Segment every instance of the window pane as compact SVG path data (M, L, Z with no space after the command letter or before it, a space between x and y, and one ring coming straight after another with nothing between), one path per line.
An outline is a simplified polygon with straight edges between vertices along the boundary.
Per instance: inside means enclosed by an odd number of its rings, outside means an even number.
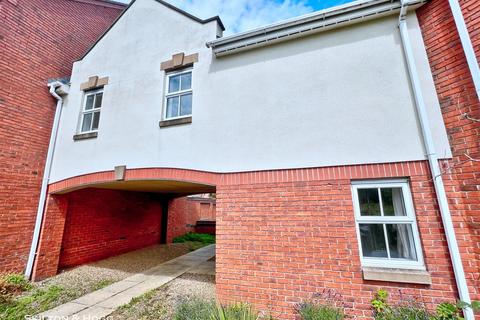
M103 93L98 93L97 95L96 93L95 104L95 108L100 108L102 103Z
M172 97L167 99L167 103L166 118L176 117L178 116L179 108L179 97Z
M94 112L93 119L92 131L93 130L97 130L99 125L100 112L98 111L99 112Z
M386 224L390 254L391 258L396 258L412 260L417 260L414 244L413 237L412 226L409 224Z
M181 75L181 90L186 90L191 89L191 72L184 74Z
M403 196L401 188L382 188L381 191L382 201L384 213L385 216L406 216L406 212L405 209Z
M83 118L82 127L81 131L83 132L90 131L92 119L92 113L86 113L88 114L84 114Z
M365 257L375 257L388 258L386 247L386 243L384 233L383 224L359 224L360 233L363 255Z
M176 75L176 76L169 77L169 84L168 91L169 93L179 91L180 87L180 75Z
M86 97L86 101L85 110L89 110L93 108L94 96L92 93L91 95L87 95Z
M381 214L378 194L378 190L376 189L358 189L358 195L360 208L360 212L362 216L380 216Z
M187 95L182 95L180 99L181 99L180 108L180 116L189 115L192 113L192 94L185 94Z

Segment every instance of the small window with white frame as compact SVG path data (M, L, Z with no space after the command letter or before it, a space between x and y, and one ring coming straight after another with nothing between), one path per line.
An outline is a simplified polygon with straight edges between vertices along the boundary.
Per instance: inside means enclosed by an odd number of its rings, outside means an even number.
M82 110L80 130L81 133L85 133L94 132L98 131L99 122L102 103L103 95L103 88L98 90L90 91L85 92L84 101Z
M362 265L366 267L384 267L391 268L424 269L423 257L410 189L407 180L392 180L388 181L361 181L352 183L352 187L357 233L359 241Z
M178 72L170 73L166 74L166 90L164 106L164 120L169 120L192 116L192 70L183 70Z

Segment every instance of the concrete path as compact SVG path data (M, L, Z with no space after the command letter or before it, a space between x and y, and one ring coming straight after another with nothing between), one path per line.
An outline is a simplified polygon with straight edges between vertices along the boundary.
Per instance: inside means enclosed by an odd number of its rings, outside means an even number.
M146 271L132 276L101 289L83 296L77 299L37 315L41 319L100 319L107 316L119 307L130 302L132 299L161 286L167 283L191 269L197 270L205 268L205 264L210 265L212 261L207 261L215 256L215 245L210 245L168 261Z

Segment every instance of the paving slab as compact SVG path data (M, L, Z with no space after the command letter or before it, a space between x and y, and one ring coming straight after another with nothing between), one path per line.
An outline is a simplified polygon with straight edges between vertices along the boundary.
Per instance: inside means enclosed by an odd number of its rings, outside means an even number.
M197 273L211 272L212 266L212 261L207 261L215 256L215 245L209 245L154 267L143 272L139 273L101 289L85 295L77 299L37 315L42 319L100 319L107 316L116 309L121 306L128 303L134 298L159 287L171 281L181 275L190 270L197 270Z

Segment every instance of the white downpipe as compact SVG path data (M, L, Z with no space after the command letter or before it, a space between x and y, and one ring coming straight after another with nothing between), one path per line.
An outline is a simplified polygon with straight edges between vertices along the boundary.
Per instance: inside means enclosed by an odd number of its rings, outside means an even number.
M32 242L25 271L25 275L29 280L32 274L34 262L37 254L37 250L40 234L46 200L49 179L51 170L52 162L58 130L62 108L63 100L61 96L56 93L56 89L63 84L59 82L49 83L48 85L50 89L50 94L57 99L56 109L49 144L45 165L37 211Z
M477 96L480 100L480 69L470 37L468 31L458 0L449 0L449 4L452 12L457 29L461 42L467 61L474 84Z
M416 106L431 172L445 232L459 295L461 301L469 303L471 302L465 276L458 245L450 212L438 159L433 142L433 138L428 119L427 111L414 58L413 50L411 45L406 21L404 16L400 16L399 25L401 38L414 95ZM474 320L473 310L467 307L464 311L466 320ZM405 13L403 9L401 13Z

